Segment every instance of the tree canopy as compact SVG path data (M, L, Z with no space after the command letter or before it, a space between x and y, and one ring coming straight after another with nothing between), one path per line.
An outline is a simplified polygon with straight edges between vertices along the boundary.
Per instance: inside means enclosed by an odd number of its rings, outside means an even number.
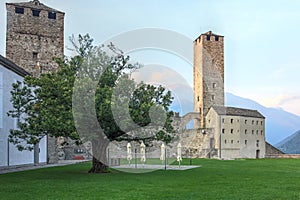
M72 37L71 41L78 55L70 58L56 58L60 70L46 74L42 74L38 77L30 76L25 77L24 82L18 82L13 85L11 101L13 105L13 110L9 111L7 115L18 119L18 129L10 130L9 140L18 146L19 150L27 149L32 150L34 144L38 143L45 135L57 137L61 136L70 138L79 142L86 140L92 141L94 161L105 165L101 152L94 152L95 146L103 146L102 152L107 147L107 141L119 140L138 141L143 141L147 143L154 140L161 140L167 143L171 141L173 130L171 123L172 111L168 110L172 102L171 92L161 86L157 86L134 82L128 74L142 66L130 63L130 58L112 44L106 46L93 46L93 40L87 35L77 37Z

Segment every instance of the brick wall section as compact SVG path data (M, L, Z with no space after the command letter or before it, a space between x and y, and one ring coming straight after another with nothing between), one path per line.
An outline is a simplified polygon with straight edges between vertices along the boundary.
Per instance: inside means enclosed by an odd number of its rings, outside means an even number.
M38 61L43 73L52 71L57 69L58 66L53 59L53 57L62 57L64 54L64 13L50 8L39 3L39 1L33 1L25 3L6 3L7 13L7 21L6 44L6 57L29 72L34 75L38 75L40 71L36 66ZM48 15L49 11L55 13L57 19L49 19ZM40 10L39 16L33 16L32 9ZM15 12L16 7L24 9L24 14Z

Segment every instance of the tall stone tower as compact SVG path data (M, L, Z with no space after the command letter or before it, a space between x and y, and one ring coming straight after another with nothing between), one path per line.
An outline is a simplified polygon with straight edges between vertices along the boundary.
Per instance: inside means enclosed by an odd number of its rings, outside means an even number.
M58 66L53 58L58 57L62 57L64 54L64 17L65 13L62 12L49 7L39 2L39 0L32 0L34 1L19 3L6 3L7 13L6 51L6 57L11 60L19 66L23 68L34 76L38 76L42 73L46 73L57 70ZM47 137L47 163L57 163L58 159L57 152L57 138ZM34 164L39 163L39 146L37 143L34 147Z
M6 51L6 57L33 75L37 75L42 72L45 73L58 69L58 66L53 59L55 57L62 57L64 54L64 13L49 7L39 2L39 0L33 0L33 1L21 3L6 3L7 13ZM37 63L39 63L39 67L37 69Z
M224 37L219 35L214 34L210 31L200 35L194 42L194 112L200 112L200 121L195 119L194 126L196 128L205 127L205 117L207 113L211 106L216 105L224 105Z

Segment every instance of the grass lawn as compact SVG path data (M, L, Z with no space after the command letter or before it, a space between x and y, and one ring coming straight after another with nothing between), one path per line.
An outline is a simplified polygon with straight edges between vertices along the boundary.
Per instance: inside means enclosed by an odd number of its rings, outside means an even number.
M74 165L33 170L0 175L0 199L127 199L192 199L280 199L293 199L300 200L300 159L272 159L250 160L236 160L228 161L193 159L193 165L201 165L201 167L184 171L161 170L148 173L138 174L127 173L114 170L110 173L104 174L88 174L87 172L90 167L90 163L83 163ZM185 164L189 164L189 160L184 160Z

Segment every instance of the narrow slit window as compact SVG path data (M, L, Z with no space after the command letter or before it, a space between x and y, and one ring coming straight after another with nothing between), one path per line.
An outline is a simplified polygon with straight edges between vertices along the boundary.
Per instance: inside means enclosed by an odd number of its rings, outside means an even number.
M32 56L33 60L37 60L38 58L38 53L37 52L33 52L33 54L32 55L34 56Z

